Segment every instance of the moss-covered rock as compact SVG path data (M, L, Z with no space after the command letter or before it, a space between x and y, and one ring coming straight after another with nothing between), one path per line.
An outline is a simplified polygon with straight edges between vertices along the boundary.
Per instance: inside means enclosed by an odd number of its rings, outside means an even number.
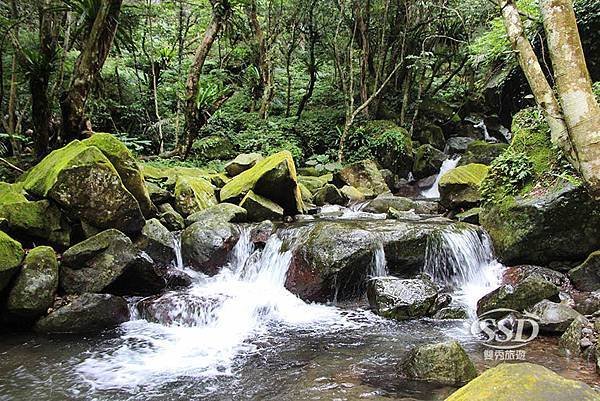
M446 401L475 401L479 400L494 401L571 401L575 400L582 401L598 401L598 393L586 384L578 381L566 379L542 366L530 363L505 363L489 369L447 398Z
M7 286L15 272L23 260L24 255L24 251L20 243L11 238L5 233L0 230L0 293Z
M337 173L335 175L334 181L339 184L342 184L337 186L349 185L355 187L367 197L371 198L378 195L390 191L376 163L371 160L363 160L345 167Z
M306 205L312 203L312 193L306 186L299 182L298 187L300 191L302 199L306 208Z
M559 348L568 356L581 356L585 351L582 346L582 340L585 336L584 333L584 329L592 329L593 325L588 319L583 316L577 316L571 323L559 339ZM590 343L587 348L592 345Z
M439 172L442 165L447 156L441 151L430 145L426 144L419 147L415 150L415 157L412 171L415 178L419 179L434 175Z
M222 136L212 135L196 140L192 146L192 152L199 158L204 161L221 160L227 160L235 156L235 151L233 143L227 138Z
M303 212L304 207L300 191L298 187L294 161L289 151L282 151L266 158L260 161L253 167L236 176L221 189L220 194L221 201L226 201L236 199L240 199L246 194L251 191L272 201L283 207L284 211L287 215L294 215Z
M166 266L174 262L176 258L175 241L173 234L157 219L154 218L147 221L136 243L137 248L144 252L152 258L153 262Z
M313 194L321 188L328 183L332 182L333 178L333 174L324 174L326 175L314 176L298 176L298 183L303 185Z
M469 144L476 140L470 137L460 136L462 137L453 137L449 138L446 142L446 148L445 150L448 155L452 155L461 154L465 153L467 149Z
M443 151L445 146L446 141L444 135L442 128L437 125L433 124L428 125L415 131L413 135L413 140L415 140L422 144L428 144L439 150Z
M251 168L264 159L262 155L258 153L250 153L246 154L239 154L236 158L229 162L225 166L225 170L230 177L234 177Z
M381 316L398 320L405 320L429 316L435 313L435 306L438 295L438 289L431 281L424 279L403 279L391 277L377 277L368 281L367 294L369 303L374 312Z
M186 228L183 232L181 240L182 246L182 256L184 265L191 267L206 274L215 275L218 271L218 269L224 265L230 252L238 241L240 233L236 227L230 223L219 221L199 221Z
M259 222L265 220L281 220L284 215L284 209L274 202L266 198L256 194L252 191L249 191L240 203L240 207L244 208L247 212L248 220Z
M90 146L78 141L74 141L63 148L54 151L28 172L24 181L24 188L30 193L39 197L47 197L55 201L71 215L87 222L96 227L104 229L111 228L116 228L128 233L139 232L144 223L144 218L137 200L125 187L117 171L104 154L96 146Z
M215 193L215 189L213 185L205 179L185 176L179 176L176 181L174 194L175 198L175 209L184 216L188 216L194 213L201 211L217 204L217 199Z
M54 310L47 316L40 319L36 324L34 328L36 332L52 334L73 333L78 334L102 332L100 331L114 327L128 320L130 316L128 305L126 300L122 297L106 294L83 294L69 300L66 304L61 306Z
M326 204L339 205L345 206L348 202L348 198L335 186L331 184L327 184L314 193L313 199L314 203L318 206L322 206Z
M39 317L47 312L48 308L52 306L54 300L54 296L58 286L58 275L59 275L57 258L53 249L46 246L33 248L27 255L22 268L14 283L9 295L7 303L7 310L13 315L29 318Z
M508 147L508 144L500 143L490 143L483 141L478 141L478 140L469 143L466 151L459 162L459 166L475 163L480 164L490 165L492 161L505 151Z
M600 251L595 251L590 254L582 264L574 268L569 271L569 277L576 288L583 291L595 291L600 289Z
M340 188L340 192L348 198L350 202L361 202L365 200L365 195L355 187L347 185L345 185Z
M179 231L185 229L185 220L170 204L166 203L159 206L159 220L165 227L171 231Z
M186 218L185 221L186 227L198 221L217 221L237 223L241 223L247 221L247 212L243 207L228 203L221 203L195 213Z
M481 200L481 194L480 187L487 174L489 167L482 164L468 164L470 165L461 166L451 170L444 174L439 181L440 203L447 208L453 210L461 208L470 208L478 205Z
M399 365L400 374L410 379L442 384L457 386L465 384L477 377L477 369L472 361L460 344L456 341L449 341L442 343L432 344L417 346L411 350Z
M150 218L155 212L154 207L150 199L148 191L145 185L143 174L135 158L126 146L113 135L106 133L96 133L89 138L82 141L83 144L96 147L105 155L112 164L119 175L125 188L134 196L138 203L142 212L146 218Z

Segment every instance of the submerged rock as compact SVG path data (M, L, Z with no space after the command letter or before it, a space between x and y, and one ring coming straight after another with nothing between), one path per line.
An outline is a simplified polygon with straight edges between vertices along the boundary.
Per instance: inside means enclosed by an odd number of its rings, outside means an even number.
M284 209L274 202L251 191L249 191L240 203L240 207L245 208L249 220L259 222L265 220L281 220L284 215Z
M130 319L129 309L125 299L121 297L107 294L91 294L87 293L77 296L65 305L61 306L54 310L47 316L40 319L36 324L34 328L37 333L92 333L97 332L114 327Z
M595 291L600 289L600 251L595 251L589 255L585 261L580 265L574 268L569 271L569 277L576 288L583 291Z
M533 306L530 311L533 315L537 317L537 321L541 332L550 333L564 333L572 322L582 315L570 307L562 303L557 303L546 300L543 300Z
M488 173L489 167L482 164L469 164L452 169L444 174L439 181L440 203L445 207L451 210L456 210L462 208L470 208L476 206L480 203L481 199L480 187L482 182Z
M564 378L542 366L530 363L504 363L486 371L446 399L446 401L473 401L477 400L496 401L511 401L515 400L524 401L598 401L598 394L585 383Z
M178 176L175 186L175 207L178 212L184 216L188 216L194 213L199 212L217 204L217 200L214 187L210 182L202 178L189 177L185 176Z
M239 238L239 231L233 224L219 221L207 222L202 221L193 224L184 230L182 236L182 254L184 265L190 267L207 274L216 274L219 268L223 266L227 259L229 252L233 249Z
M216 220L224 222L240 223L247 221L247 212L243 207L228 203L221 203L210 207L202 211L194 213L186 218L185 222L187 226L199 221L214 221Z
M12 277L23 260L24 252L20 243L13 239L4 232L0 231L0 292L8 285Z
M338 172L335 176L334 180L342 185L337 186L347 185L355 187L367 197L371 198L375 196L390 191L376 163L371 160L363 160L347 166Z
M438 288L431 281L424 279L401 279L394 277L376 277L368 281L367 294L369 303L374 312L382 316L399 320L404 320L433 315L436 311L435 308L438 295Z
M436 383L457 386L467 383L477 377L477 369L472 361L460 344L456 341L449 341L443 343L424 345L418 346L412 349L400 364L399 368L401 375L414 380L421 380Z
M11 314L27 318L38 317L44 314L47 310L53 304L54 296L58 286L58 264L54 250L46 245L32 249L25 258L23 266L13 285L8 298L7 305L7 309Z
M152 322L158 323L169 326L174 325L178 326L191 327L201 324L205 324L207 319L214 315L215 312L229 296L216 294L212 295L195 295L187 293L177 292L170 292L159 296L150 297L139 302L136 306L142 318Z
M250 153L248 154L239 154L236 158L229 162L225 166L225 170L230 177L234 177L251 168L255 166L257 162L258 162L264 159L264 157L257 153Z

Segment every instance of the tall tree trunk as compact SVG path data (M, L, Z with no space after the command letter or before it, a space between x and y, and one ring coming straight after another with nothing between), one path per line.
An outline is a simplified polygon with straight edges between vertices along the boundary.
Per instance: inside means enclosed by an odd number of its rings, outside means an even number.
M551 87L546 78L531 44L525 34L520 16L514 0L501 0L500 4L505 27L512 47L516 54L520 65L526 77L536 102L542 109L551 131L552 142L558 145L565 150L565 154L569 157L571 161L577 163L571 150L567 127L563 119L560 107Z
M370 1L368 0L365 5L363 1L355 1L355 15L357 19L357 24L360 35L361 49L360 73L359 94L360 92L361 103L365 103L369 99L368 78L368 72L370 60L370 47L368 31L369 29L369 15ZM365 107L362 112L367 116L369 115L369 108Z
M314 9L316 2L313 1L309 10L308 22L309 56L308 64L309 80L305 93L300 102L295 116L300 119L305 108L312 96L317 78L316 50L316 43L318 38L314 22Z
M571 0L541 0L540 3L550 56L554 70L555 80L567 128L568 128L572 144L578 159L580 172L591 191L596 197L600 197L600 108L592 90L591 81L584 56Z
M69 141L80 136L85 127L85 107L91 88L107 58L117 30L119 16L123 0L101 0L101 4L96 15L94 22L84 44L83 48L76 62L69 90L63 96L61 107L63 122L63 139Z

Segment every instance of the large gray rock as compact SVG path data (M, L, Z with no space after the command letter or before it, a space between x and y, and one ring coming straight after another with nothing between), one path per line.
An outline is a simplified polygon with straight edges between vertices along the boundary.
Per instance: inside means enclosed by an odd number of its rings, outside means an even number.
M219 268L224 265L230 252L238 241L240 235L238 229L231 223L217 221L209 222L202 221L193 224L184 230L182 237L182 254L184 265L188 266L207 274L216 274Z
M197 295L184 292L168 292L158 296L146 298L140 301L136 306L142 318L147 320L165 325L176 325L189 327L198 325L200 320L212 315L228 298L226 294Z
M281 220L284 215L284 208L272 201L251 191L249 191L239 204L247 213L248 220L258 222L265 220Z
M565 304L552 302L548 300L542 300L531 308L529 312L537 317L537 321L541 332L550 333L552 334L565 332L572 322L581 315L581 314Z
M455 386L462 385L472 380L477 377L477 370L473 362L459 343L455 341L448 341L448 342L418 346L412 349L399 365L400 374L410 379Z
M437 173L439 171L442 164L447 157L443 152L430 145L426 144L421 146L415 150L415 156L413 168L413 174L415 178L419 179L427 177Z
M187 217L185 221L187 227L188 226L199 221L218 221L236 223L241 223L247 221L247 211L242 207L229 203L220 203L204 210L193 214Z
M54 298L58 285L58 264L54 250L46 245L32 249L27 255L21 270L15 281L8 298L7 305L7 309L11 314L27 318L38 317L44 314L53 303Z
M367 197L372 197L390 191L376 163L371 160L363 160L347 166L335 174L335 180L339 187L346 185L353 186L361 192Z
M129 309L125 299L121 297L107 294L92 294L86 293L69 300L67 304L63 305L52 311L49 315L38 320L34 328L36 332L43 333L93 333L114 327L130 319Z
M576 288L583 291L595 291L600 289L600 251L592 252L583 263L569 271L569 277Z
M176 259L176 245L174 235L156 219L149 219L146 223L139 238L136 242L137 248L144 252L155 262L162 265L170 265Z
M166 203L159 206L159 213L160 211L159 219L164 226L171 231L179 231L185 229L185 220L170 204Z
M399 320L405 320L428 316L432 316L436 311L436 301L438 297L438 290L437 286L427 279L401 279L394 277L377 277L369 280L367 291L369 303L374 312L382 316Z
M379 213L388 213L392 209L399 211L408 211L412 210L421 214L430 214L437 213L438 206L436 202L420 201L416 201L408 198L396 196L389 194L383 194L368 202L368 203L362 210L366 212Z
M446 145L445 152L449 155L461 154L467 151L468 145L476 139L469 137L453 137L446 140Z
M234 177L251 168L255 166L257 162L258 162L264 159L263 156L257 153L250 153L248 154L239 154L236 158L229 162L225 166L225 170L230 177Z
M322 206L326 204L339 205L343 206L347 204L349 199L335 186L331 184L327 184L321 188L322 189L317 190L313 197L314 203L318 206Z

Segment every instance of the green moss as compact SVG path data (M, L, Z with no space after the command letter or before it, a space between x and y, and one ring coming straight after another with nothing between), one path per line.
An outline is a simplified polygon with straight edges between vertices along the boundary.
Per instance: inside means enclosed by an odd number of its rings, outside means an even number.
M276 203L266 198L256 194L252 191L249 191L240 203L240 206L247 210L249 220L252 221L277 220L282 218L284 214L283 208Z
M487 175L489 168L488 166L481 164L470 164L468 165L458 167L449 171L442 176L439 183L440 186L456 184L465 184L470 186L479 187L481 183Z
M15 270L21 263L24 256L24 252L21 244L13 239L4 232L0 231L0 291L2 291L8 284Z
M215 191L213 185L205 179L187 176L179 176L176 182L174 196L175 194L175 206L178 212L186 216L203 210L218 203L215 195Z
M0 182L0 208L4 205L14 203L23 202L27 201L27 200L23 193L22 184L11 184Z

